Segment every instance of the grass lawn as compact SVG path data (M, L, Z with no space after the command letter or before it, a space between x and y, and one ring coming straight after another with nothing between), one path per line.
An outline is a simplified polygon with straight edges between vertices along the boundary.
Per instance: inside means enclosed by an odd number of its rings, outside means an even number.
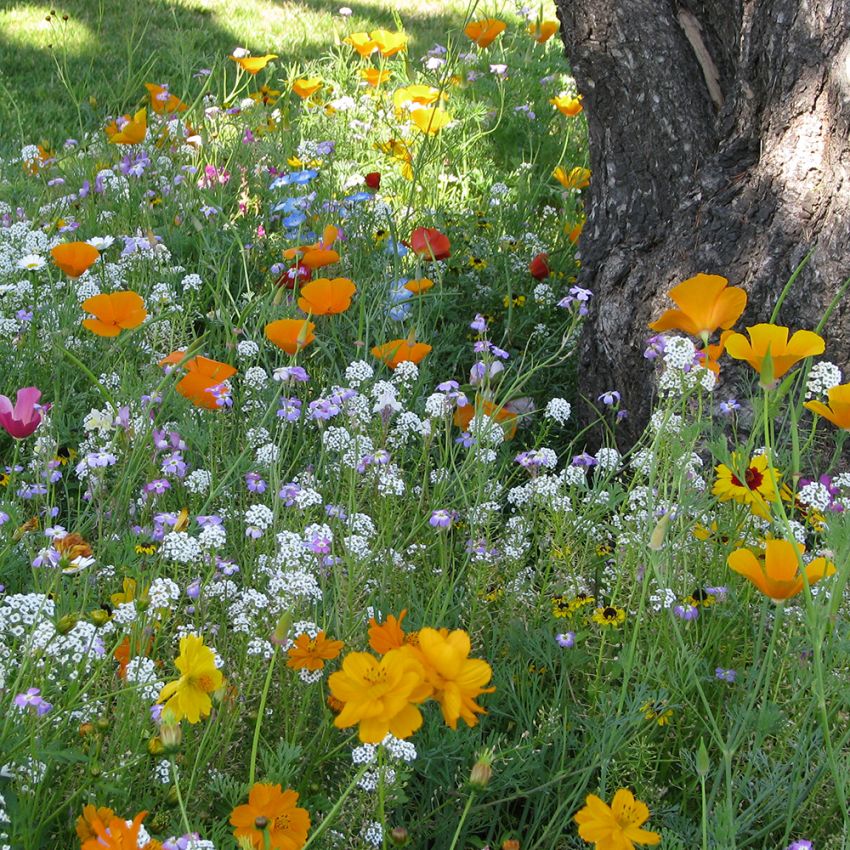
M290 3L285 0L93 0L66 0L60 3L0 2L0 127L4 128L0 148L17 148L34 138L60 144L65 137L98 127L103 114L124 111L141 97L144 81L169 82L174 91L193 89L192 74L221 62L236 46L244 46L255 54L276 53L281 57L281 68L296 66L325 52L335 32L394 28L400 11L410 39L411 55L417 55L437 42L445 42L447 33L462 26L470 3L465 0L427 0L413 4L379 0L347 3L353 14L346 22L339 14L345 0L308 0Z

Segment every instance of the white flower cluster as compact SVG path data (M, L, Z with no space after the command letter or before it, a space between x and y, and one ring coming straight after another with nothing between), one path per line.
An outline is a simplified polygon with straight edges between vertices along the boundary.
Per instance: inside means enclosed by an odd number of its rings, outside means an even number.
M556 397L549 400L544 412L544 417L554 421L563 426L569 419L571 414L571 404L563 398Z
M183 564L195 563L201 560L202 554L201 546L198 540L192 537L186 532L179 532L171 531L163 538L160 554L164 559Z
M806 400L816 396L826 396L830 389L842 383L842 374L840 368L832 362L826 361L820 361L813 365L809 373L806 388Z

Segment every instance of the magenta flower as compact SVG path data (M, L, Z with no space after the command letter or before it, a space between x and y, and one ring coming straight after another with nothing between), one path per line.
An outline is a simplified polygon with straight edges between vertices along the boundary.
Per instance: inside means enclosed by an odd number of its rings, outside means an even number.
M42 418L37 402L41 396L41 391L34 386L18 389L14 408L9 398L0 394L0 426L8 432L14 439L23 439L31 435L37 428L41 422Z

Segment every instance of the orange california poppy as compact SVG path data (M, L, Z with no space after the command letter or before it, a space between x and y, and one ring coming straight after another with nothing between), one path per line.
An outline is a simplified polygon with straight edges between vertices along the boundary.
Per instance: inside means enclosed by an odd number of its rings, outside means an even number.
M805 402L804 407L825 418L838 428L844 430L850 430L850 383L834 386L828 390L829 407L818 401Z
M370 647L380 655L384 655L391 650L400 648L405 645L408 635L401 626L402 622L407 614L407 609L403 609L397 618L393 615L389 615L379 624L374 617L370 618L368 631Z
M323 81L318 77L302 78L294 81L292 85L292 90L299 98L304 99L308 98L323 87Z
M414 111L410 114L410 119L415 126L422 132L431 135L436 134L450 123L452 119L452 115L446 111L439 107L428 108L428 106Z
M405 50L408 42L408 36L401 32L391 32L383 29L370 32L370 37L375 44L381 56L387 58Z
M506 28L506 23L497 19L488 18L482 20L471 22L465 27L464 32L478 47L485 48L491 44Z
M746 307L747 294L741 287L728 286L728 280L721 276L700 273L680 283L669 292L670 296L680 309L667 311L649 327L657 332L675 329L706 340L718 329L729 329L737 322Z
M322 670L326 660L332 660L338 657L344 645L343 641L327 639L324 631L320 631L315 638L311 638L309 634L305 633L299 634L287 652L288 657L287 666L294 669Z
M769 383L781 377L797 362L811 356L822 354L826 348L823 338L811 331L801 330L794 333L789 340L789 329L785 327L764 323L747 328L749 339L738 333L733 334L726 340L726 350L732 358L747 361L761 376L765 369L768 353L771 359Z
M241 69L250 74L255 75L265 68L272 60L278 58L276 54L267 54L267 55L255 57L248 56L244 57L228 56L239 65Z
M591 174L589 169L581 167L574 167L568 172L563 168L559 166L553 171L552 176L559 181L564 188L570 190L580 190L585 188L589 185Z
M316 324L303 319L280 319L265 325L265 335L272 343L290 355L294 355L315 340L314 330Z
M439 88L421 84L414 84L399 88L393 94L393 101L394 107L398 110L409 109L412 105L417 104L423 106L429 106L437 102L441 97L445 99L445 94L441 92Z
M545 43L560 29L560 25L558 21L542 21L539 25L534 23L529 25L528 31L537 43Z
M290 789L283 791L280 784L254 783L249 792L248 803L235 807L231 814L230 823L234 828L236 840L247 839L248 846L261 850L267 847L271 850L300 850L306 842L311 823L309 812L305 809L296 806L300 794Z
M376 42L365 32L355 32L343 39L343 43L349 44L361 57L368 58L377 47Z
M301 288L298 306L303 312L314 315L333 315L344 312L350 307L352 297L357 291L356 285L348 278L319 278L310 282Z
M413 293L414 294L420 294L430 289L434 286L434 282L428 278L417 279L411 280L404 284L404 288Z
M113 653L113 658L119 663L117 674L121 679L126 678L126 672L131 656L131 646L129 636L125 636L121 642L116 648Z
M726 342L733 333L733 330L725 330L721 333L719 343L706 345L701 351L704 356L703 366L711 371L718 376L720 372L719 360L725 351Z
M794 596L804 588L804 578L800 571L800 557L805 553L805 549L800 543L777 539L766 540L764 552L757 555L748 549L737 549L728 556L727 563L729 567L749 580L766 596L778 603ZM833 575L836 571L835 565L822 556L804 565L805 577L810 585L825 577Z
M369 86L377 88L392 77L392 71L388 70L382 70L371 67L366 69L361 69L360 74L361 78L365 80Z
M396 339L375 347L371 349L371 353L378 359L385 363L388 367L394 370L401 362L410 361L418 365L432 349L430 345L411 341L407 339Z
M550 99L550 103L554 105L562 114L568 117L574 117L583 111L583 107L581 101L581 95L560 95Z
M282 252L285 259L293 259L300 256L300 263L313 270L339 261L340 257L337 251L331 249L331 245L335 242L339 235L339 230L331 224L324 228L321 240L313 245L290 248Z
M185 112L189 107L177 97L169 92L167 88L153 83L145 83L145 87L148 91L150 95L151 105L152 110L158 114L171 114L177 112Z
M451 244L447 236L434 228L418 227L412 231L410 239L410 247L417 254L425 259L440 260L446 259L450 256Z
M79 277L89 269L100 256L100 252L92 246L85 242L72 242L58 245L51 249L51 254L55 265L70 277L75 278Z
M483 417L489 418L500 424L505 432L505 439L512 439L516 434L518 419L516 414L508 410L503 406L499 406L491 401L486 400L476 400L476 405L468 404L456 409L453 419L455 425L463 431L467 431L476 413L476 407L480 408L480 412Z
M198 355L181 364L186 371L186 375L177 383L176 388L179 393L188 399L196 406L214 410L219 409L214 396L209 390L221 384L236 374L237 370L228 364ZM185 356L185 351L176 351L160 361L158 365L179 364Z
M132 118L128 115L123 116L123 125L119 128L117 120L110 122L105 129L109 142L113 144L128 145L138 144L145 139L147 132L147 110L143 108L136 112Z
M568 240L573 244L576 244L580 237L586 221L583 219L572 226L572 227L568 224L565 229L569 228L567 235Z
M119 335L121 330L134 328L142 324L148 315L142 298L135 291L123 291L98 295L84 301L82 305L83 310L94 315L94 319L82 319L82 325L96 335L106 337L114 337Z

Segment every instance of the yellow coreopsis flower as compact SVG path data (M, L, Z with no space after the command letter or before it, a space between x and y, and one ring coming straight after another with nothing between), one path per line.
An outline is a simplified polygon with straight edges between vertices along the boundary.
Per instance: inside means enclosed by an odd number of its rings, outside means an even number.
M747 328L749 340L741 334L733 334L726 340L726 350L730 357L748 362L760 375L763 371L769 353L772 364L772 379L779 379L796 363L808 357L822 354L826 348L823 338L811 331L803 330L797 331L789 338L789 328L772 324L763 323Z
M417 706L431 694L431 686L426 682L422 665L413 657L398 649L389 651L380 660L365 652L350 652L342 662L342 669L329 677L328 683L332 696L344 705L334 721L335 726L342 729L359 724L359 739L365 743L380 743L389 732L398 738L407 738L422 726L423 718Z
M803 575L800 571L800 557L805 553L805 549L800 543L783 540L766 540L765 551L758 556L748 549L739 549L728 555L727 564L731 569L747 578L764 594L777 603L796 595L802 590L804 582ZM805 565L804 570L806 579L810 585L836 572L835 565L822 556Z
M490 665L481 659L470 659L471 644L468 634L462 630L449 631L423 627L418 634L418 645L408 645L403 651L412 654L423 662L426 679L433 689L433 697L440 705L444 720L451 729L456 729L458 719L463 719L470 728L478 723L477 714L487 713L474 699L481 694L494 692L495 688L486 688L492 676Z
M776 501L778 482L781 474L778 469L768 467L767 456L759 454L750 460L742 474L738 475L738 470L733 470L721 463L716 468L717 478L711 492L721 501L735 501L750 506L752 513L764 519L771 519L767 501ZM737 465L738 455L732 454L733 465Z
M640 828L649 818L648 806L635 798L630 790L621 788L616 793L609 807L599 796L591 794L586 797L586 806L573 817L579 828L579 836L584 840L595 845L596 850L634 850L635 846L656 845L662 840L657 833Z
M162 689L157 701L159 703L166 702L163 711L171 714L175 723L185 718L191 723L197 723L201 717L209 716L212 704L210 694L222 687L223 676L216 666L214 654L210 648L204 645L203 638L195 635L189 635L180 639L180 653L175 661L175 665L182 675L177 681L167 683Z

